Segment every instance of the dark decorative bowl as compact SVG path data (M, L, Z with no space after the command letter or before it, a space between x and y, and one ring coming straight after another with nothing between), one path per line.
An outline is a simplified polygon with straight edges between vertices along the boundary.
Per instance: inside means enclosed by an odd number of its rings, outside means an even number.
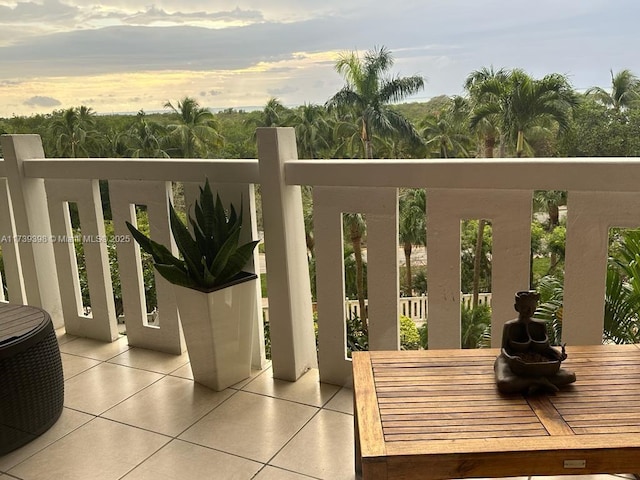
M561 361L554 355L555 351L548 347L547 350L539 352L530 351L524 352L518 352L508 353L503 347L502 353L506 360L508 365L514 374L521 376L552 376L556 374L560 368Z

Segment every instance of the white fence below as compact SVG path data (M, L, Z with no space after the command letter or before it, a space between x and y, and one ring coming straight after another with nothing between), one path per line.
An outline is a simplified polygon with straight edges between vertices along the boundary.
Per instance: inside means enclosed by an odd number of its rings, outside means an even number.
M428 316L428 294L416 297L399 297L399 314L410 318L418 325L425 323ZM345 306L346 318L350 320L360 316L359 302L356 300L345 299ZM491 304L492 293L480 293L478 300L479 305ZM264 321L268 323L269 317L269 308L268 299L264 298L262 301L262 308ZM473 298L473 294L461 294L461 303L470 309ZM368 306L368 300L365 300L365 305Z

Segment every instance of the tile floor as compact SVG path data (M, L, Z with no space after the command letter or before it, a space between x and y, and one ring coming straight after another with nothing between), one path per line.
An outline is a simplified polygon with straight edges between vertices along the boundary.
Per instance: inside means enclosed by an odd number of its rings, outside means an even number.
M0 458L0 480L22 479L27 480L206 480L301 480L306 479L355 480L353 469L353 423L351 390L319 383L317 371L310 371L295 383L274 380L270 369L254 373L251 379L221 392L213 392L193 382L187 355L175 356L129 347L125 336L110 344L59 334L65 378L65 408L59 421L47 432L29 444ZM590 476L593 480L616 480L615 476Z

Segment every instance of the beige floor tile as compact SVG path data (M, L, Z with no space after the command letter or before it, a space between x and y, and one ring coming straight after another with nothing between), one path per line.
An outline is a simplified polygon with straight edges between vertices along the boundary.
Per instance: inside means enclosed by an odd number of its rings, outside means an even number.
M273 379L273 372L271 368L245 386L242 390L283 399L320 407L324 405L340 388L336 386L327 384L321 384L319 381L319 374L317 369L310 370L295 382L291 382Z
M65 406L88 413L98 415L113 407L161 378L160 374L107 363L102 363L72 378L65 382Z
M167 437L100 418L96 418L28 459L7 473L28 480L49 480L54 479L77 480L115 480L120 478L158 450L169 441Z
M230 396L234 391L228 389L221 392L216 392L186 379L176 377L166 376L103 414L102 416L134 426L171 436L176 436L184 431Z
M187 379L192 380L194 379L193 374L190 363L187 363L187 364L179 368L172 372L171 373L172 376L174 376Z
M171 372L170 375L188 379L192 380L194 379L193 374L190 363L189 363ZM257 377L259 375L263 374L266 370L252 370L249 378L246 379L236 384L231 386L230 388L235 389L240 389Z
M238 383L231 386L230 388L237 389L243 389L247 384L251 382L259 376L265 374L269 369L268 365L265 369L261 370L257 370L253 369L251 371L250 377Z
M342 413L323 410L316 415L278 454L269 464L325 480L355 480L353 441L353 417Z
M324 408L337 411L348 414L353 415L353 390L349 388L341 388L341 390L326 404Z
M67 380L97 365L102 362L97 360L85 357L61 353L61 355L63 366L64 379Z
M113 363L121 365L128 366L164 374L168 374L185 365L189 362L189 358L187 354L175 355L139 348L130 347L130 349L115 357L109 360L109 363Z
M59 346L70 341L77 339L78 337L71 335L66 334L64 327L57 329L56 330L56 335Z
M129 349L127 337L123 336L112 342L102 342L95 340L84 338L78 338L60 345L60 352L91 358L102 361L108 360L116 356Z
M47 431L29 443L20 448L0 457L0 471L7 471L34 454L58 440L84 424L95 418L91 415L64 408L60 417L56 423Z
M263 465L255 462L207 448L178 440L174 440L159 451L129 474L125 476L122 480L200 480L204 479L227 480L250 480Z
M309 480L313 477L310 477L278 468L270 466L265 466L265 468L256 475L253 480Z
M254 460L265 463L282 448L305 423L318 411L316 408L282 400L239 391L180 436L184 440L189 441Z

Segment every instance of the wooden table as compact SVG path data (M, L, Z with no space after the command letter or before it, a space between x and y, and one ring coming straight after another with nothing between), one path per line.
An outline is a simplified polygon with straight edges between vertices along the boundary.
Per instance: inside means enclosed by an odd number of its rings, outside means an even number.
M493 364L498 353L497 349L372 352L353 353L356 469L364 479L428 479L640 472L640 345L600 345L585 347L567 347L568 358L562 366L576 372L577 382L554 394L544 394L530 397L500 394L495 386Z

